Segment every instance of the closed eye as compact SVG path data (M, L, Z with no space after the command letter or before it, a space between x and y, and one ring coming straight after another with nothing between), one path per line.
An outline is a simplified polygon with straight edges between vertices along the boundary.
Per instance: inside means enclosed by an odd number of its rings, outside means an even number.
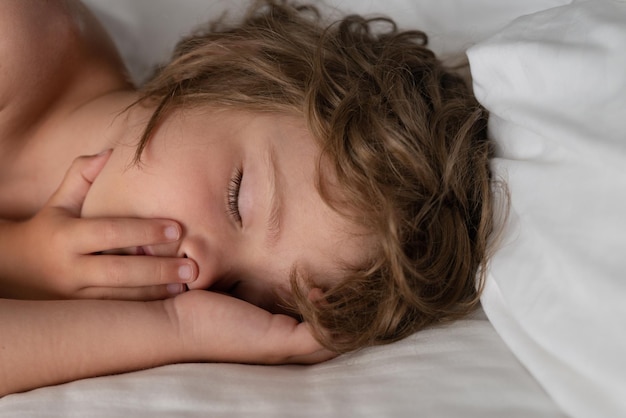
M242 220L239 209L239 197L241 185L243 177L243 170L238 168L233 176L230 180L228 190L228 197L227 202L229 215L240 225L242 224Z

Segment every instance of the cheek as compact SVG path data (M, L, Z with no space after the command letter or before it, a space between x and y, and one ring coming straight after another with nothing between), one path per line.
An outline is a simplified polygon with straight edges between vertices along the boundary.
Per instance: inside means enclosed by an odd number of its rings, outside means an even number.
M107 216L157 217L166 217L176 206L176 202L184 201L184 190L167 167L160 167L158 171L147 165L134 167L125 167L107 166L96 179L92 185L85 200L82 210L82 216L86 217Z
M81 210L81 217L88 217L111 216L120 216L125 214L124 205L129 200L125 197L126 191L126 182L121 174L122 172L118 167L119 163L114 159L115 155L112 155L107 164L102 170L89 188Z
M155 217L168 217L180 220L187 218L191 215L195 217L206 215L208 203L211 199L208 192L211 188L203 178L182 170L161 170L158 175L148 176L143 177L140 182L133 183L134 192L132 196L134 200L134 205L144 216Z

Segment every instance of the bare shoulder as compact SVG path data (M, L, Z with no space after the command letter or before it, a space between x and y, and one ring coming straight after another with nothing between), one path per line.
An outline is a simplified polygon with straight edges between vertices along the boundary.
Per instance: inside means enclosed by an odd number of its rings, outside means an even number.
M76 0L0 0L0 131L4 137L13 135L26 124L37 120L50 111L61 106L79 105L81 101L87 101L92 97L126 85L123 67L115 49L103 29L82 3Z

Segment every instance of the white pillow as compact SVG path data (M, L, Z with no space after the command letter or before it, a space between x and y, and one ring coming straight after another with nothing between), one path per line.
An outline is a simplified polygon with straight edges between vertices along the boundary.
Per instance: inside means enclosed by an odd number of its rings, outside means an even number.
M490 112L489 130L497 145L497 157L493 165L495 172L507 181L511 196L509 222L502 244L492 261L482 302L487 315L510 348L568 414L575 416L626 416L626 3L613 0L595 0L578 2L520 18L500 33L468 51L476 96Z

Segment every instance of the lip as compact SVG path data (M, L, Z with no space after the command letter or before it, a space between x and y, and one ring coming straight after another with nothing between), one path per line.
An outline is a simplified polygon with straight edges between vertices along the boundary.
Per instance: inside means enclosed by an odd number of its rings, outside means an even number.
M150 247L144 246L136 246L134 250L134 255L146 255L150 256L154 255Z

